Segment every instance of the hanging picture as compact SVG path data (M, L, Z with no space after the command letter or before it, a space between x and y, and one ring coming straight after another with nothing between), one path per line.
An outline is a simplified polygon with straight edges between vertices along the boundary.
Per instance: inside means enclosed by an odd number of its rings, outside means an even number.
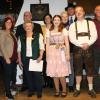
M31 4L30 6L30 10L32 14L32 18L33 16L32 21L42 21L44 16L45 15L49 13L49 4Z

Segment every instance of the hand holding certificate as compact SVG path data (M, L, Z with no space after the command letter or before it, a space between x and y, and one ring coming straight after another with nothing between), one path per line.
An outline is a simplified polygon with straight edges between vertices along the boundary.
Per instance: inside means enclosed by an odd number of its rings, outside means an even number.
M31 71L42 72L43 66L43 61L42 60L39 62L37 62L37 60L30 59L29 64L29 71Z

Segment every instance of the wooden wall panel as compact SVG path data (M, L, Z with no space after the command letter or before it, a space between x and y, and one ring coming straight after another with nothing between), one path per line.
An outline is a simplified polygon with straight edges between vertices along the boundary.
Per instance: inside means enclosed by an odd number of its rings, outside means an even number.
M96 5L100 5L100 0L74 0L77 4L78 5L82 5L86 11L86 13L90 14L94 12L94 9Z

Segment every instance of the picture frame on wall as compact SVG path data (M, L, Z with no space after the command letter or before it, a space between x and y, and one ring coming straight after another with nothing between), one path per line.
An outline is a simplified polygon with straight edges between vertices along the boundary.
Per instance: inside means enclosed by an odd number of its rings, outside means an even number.
M49 4L47 3L45 4L31 4L30 6L30 10L32 14L32 21L43 21L43 17L47 14L49 13Z

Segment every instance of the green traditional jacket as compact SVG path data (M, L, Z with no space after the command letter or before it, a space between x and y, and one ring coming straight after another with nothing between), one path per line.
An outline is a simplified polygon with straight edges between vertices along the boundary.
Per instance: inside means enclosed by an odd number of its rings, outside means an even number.
M31 59L36 60L39 56L40 51L39 46L39 33L34 33L32 37L33 38L32 41L32 57L30 57ZM22 62L24 63L26 60L26 35L22 35L20 36L21 46L21 54Z

